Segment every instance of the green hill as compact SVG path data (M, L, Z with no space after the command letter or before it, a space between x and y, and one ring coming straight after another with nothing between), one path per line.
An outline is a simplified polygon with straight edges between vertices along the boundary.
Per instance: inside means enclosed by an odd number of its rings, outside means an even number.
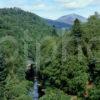
M5 9L0 9L0 35L3 34L1 35L6 35L19 36L17 35L21 36L22 35L23 37L23 32L28 31L27 33L31 35L32 37L36 38L36 37L40 38L47 35L50 35L51 33L52 28L46 25L44 21L38 16L32 13L28 12L26 12L18 8L8 8L10 9L3 8Z

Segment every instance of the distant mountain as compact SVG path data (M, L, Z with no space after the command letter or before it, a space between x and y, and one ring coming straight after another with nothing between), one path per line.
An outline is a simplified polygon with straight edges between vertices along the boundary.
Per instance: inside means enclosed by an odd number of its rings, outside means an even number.
M47 19L45 19L45 21L48 25L53 26L55 26L57 28L66 28L68 29L72 26L66 23L60 22L59 22L55 20Z
M66 24L73 25L73 23L76 18L80 20L82 22L86 22L88 20L84 17L76 14L69 14L71 15L66 15L61 17L56 20L57 22L61 22Z
M77 18L78 19L82 22L86 22L88 20L84 17L76 14L69 14L71 15L66 15L59 18L57 20L45 19L45 22L49 25L53 26L53 25L57 28L65 28L70 29L71 28L73 24L75 19Z

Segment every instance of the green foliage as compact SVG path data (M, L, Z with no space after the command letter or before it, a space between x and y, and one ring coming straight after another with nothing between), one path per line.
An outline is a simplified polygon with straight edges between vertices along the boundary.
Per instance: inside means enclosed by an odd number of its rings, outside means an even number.
M100 98L100 86L96 86L98 87L94 87L93 89L89 90L89 100L99 100Z
M0 100L3 100L4 98L5 86L6 82L7 72L6 64L3 53L0 52Z
M77 18L74 22L74 24L72 30L72 34L77 38L81 37L83 32L82 33L81 26L80 22Z
M76 95L74 94L82 95L82 94L84 91L86 83L88 79L88 76L86 72L87 66L82 62L78 62L75 57L74 57L67 59L67 61L61 65L60 62L56 61L59 59L57 58L58 59L54 60L52 64L48 65L48 68L47 65L44 69L44 73L49 77L49 80L51 84L52 85L56 87L60 88L64 91L68 93L72 94Z
M34 46L36 39L41 40L44 36L49 35L51 35L52 29L52 28L46 25L42 19L38 16L34 14L27 12L24 11L18 8L8 8L10 9L3 8L5 9L0 9L0 39L1 37L0 46L0 51L3 51L5 55L4 57L4 54L2 58L0 55L1 66L0 67L0 95L1 95L1 93L5 92L5 100L7 97L7 100L24 100L28 98L28 94L30 86L30 83L25 80L25 78L26 60L24 52L24 44L28 44L30 43L29 51L32 56L29 57L31 57L35 56L35 52L32 52L35 50L33 50L35 46ZM6 81L6 84L3 84L1 87L1 81ZM7 60L6 61L6 66L4 65L4 61L3 59ZM8 74L6 77L6 68L8 72ZM0 99L1 100L3 99L0 98ZM2 90L5 89L4 91ZM0 96L1 97L4 97L2 96ZM5 78L7 77L7 79Z
M27 81L23 80L25 81L19 81L19 80L15 78L16 79L9 80L6 86L6 92L5 93L7 100L24 100L24 98L29 98L28 93L29 89L29 85L30 86L32 85ZM30 100L31 100L31 99L30 98Z
M4 55L0 53L0 83L4 82L6 78L7 75L6 64L4 57Z
M70 100L72 98L70 96L66 95L63 91L56 89L49 88L45 91L47 91L45 95L44 96L39 99L41 100Z
M86 83L88 82L89 74L90 74L88 70L88 64L91 58L95 58L96 61L94 71L94 75L95 77L94 82L95 88L91 89L89 92L89 99L92 100L99 100L100 96L99 97L100 91L98 90L100 86L100 75L99 77L100 69L100 65L98 62L100 55L99 49L100 49L99 41L100 42L98 38L100 35L100 19L98 14L97 13L89 18L87 23L81 24L79 20L77 18L75 21L73 26L72 31L65 31L65 33L58 36L57 30L53 27L47 26L43 20L43 19L36 15L28 12L26 12L18 8L10 8L8 9L0 9L0 52L0 66L0 100L32 100L32 99L29 95L30 88L32 87L32 82L27 81L25 78L26 62L28 58L34 60L32 61L36 61L36 50L37 46L36 43L39 42L40 44L40 55L41 53L40 60L40 66L39 73L40 71L40 76L46 78L45 81L46 93L42 98L41 96L40 100L70 100L70 96L66 95L67 94L80 96L84 96L83 95L86 89ZM52 88L46 88L48 87L46 86L50 87ZM25 48L26 46L27 50Z

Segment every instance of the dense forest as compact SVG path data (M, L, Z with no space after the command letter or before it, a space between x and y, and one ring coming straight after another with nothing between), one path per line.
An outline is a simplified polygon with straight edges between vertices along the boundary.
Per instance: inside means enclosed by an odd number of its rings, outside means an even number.
M62 29L59 30L54 27L50 26L46 23L45 23L44 19L32 13L24 11L18 8L5 8L0 10L0 100L33 100L33 98L30 94L30 92L33 88L34 80L33 82L34 75L31 73L28 77L26 73L30 70L27 66L28 61L32 61L37 67L38 80L39 84L42 84L42 89L39 90L39 96L40 96L39 100L100 100L100 50L100 16L97 12L89 18L86 23L81 23L77 18L74 22L74 24L70 30ZM41 92L44 88L44 94L41 94Z

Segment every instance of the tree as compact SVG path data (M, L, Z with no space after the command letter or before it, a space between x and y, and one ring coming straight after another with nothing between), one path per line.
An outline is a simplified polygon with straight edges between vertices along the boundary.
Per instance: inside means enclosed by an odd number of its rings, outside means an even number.
M93 82L95 78L95 64L96 62L93 58L89 63L88 67L89 67L90 80L91 81Z
M48 88L46 89L46 93L42 98L41 96L40 100L70 100L71 98L72 97L66 94L62 91L60 89L52 88Z
M52 36L58 36L57 33L55 25L53 25Z
M87 100L100 100L100 86L97 86L89 90L89 99Z
M78 38L82 37L83 30L82 32L81 27L81 25L79 20L77 18L74 22L73 28L72 29L72 33L74 36L74 37Z
M4 56L1 52L0 54L0 100L3 100L5 90L5 86L7 74L6 62L5 61Z

